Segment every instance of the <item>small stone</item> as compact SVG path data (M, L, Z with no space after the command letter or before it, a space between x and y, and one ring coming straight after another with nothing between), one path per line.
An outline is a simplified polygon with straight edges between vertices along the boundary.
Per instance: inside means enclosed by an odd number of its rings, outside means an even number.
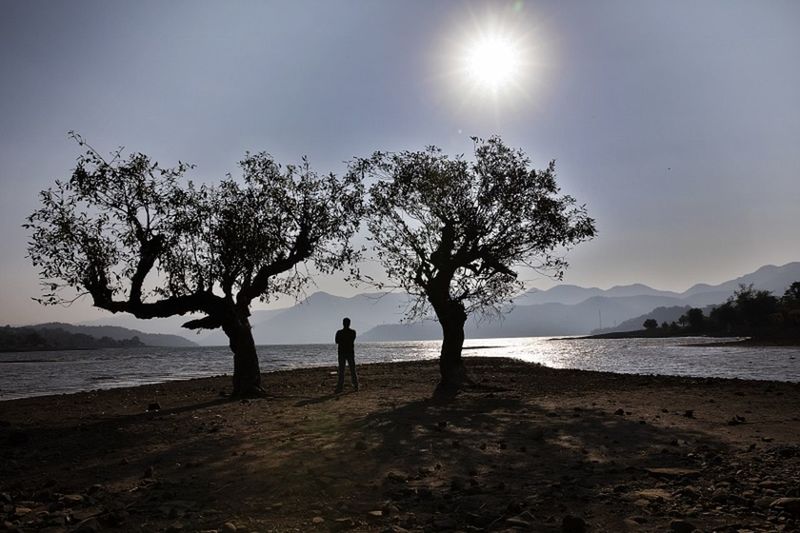
M506 523L511 526L524 528L529 530L531 527L531 523L518 517L512 517L507 519L506 518Z
M686 468L672 467L662 467L658 468L648 468L644 469L652 476L673 479L688 477L695 477L699 476L701 472L699 470Z
M466 483L464 479L459 477L454 477L453 479L452 477L450 488L454 491L461 491L465 489Z
M614 414L618 416L623 416L625 415L625 411L624 410L620 408L615 411Z
M675 519L670 522L670 530L676 533L691 533L696 530L696 527L687 521L680 519Z
M726 423L730 426L734 426L737 425L744 424L746 421L745 417L737 415L735 415Z
M351 518L348 517L344 518L335 519L333 530L340 530L351 529L356 527L356 522Z
M663 489L655 488L650 489L646 489L635 491L631 496L638 500L641 499L649 501L669 501L673 499L670 493Z
M231 522L225 522L222 527L222 531L226 533L235 533L237 530L237 526Z
M315 525L322 525L325 521L323 517L319 516L316 516L312 518L312 524Z
M684 417L689 418L694 418L694 410L690 410L685 410L684 413Z
M25 516L31 513L32 509L29 508L24 506L18 506L14 507L14 514L16 517L20 517Z
M148 404L147 411L150 412L157 411L161 410L161 406L158 402L155 402Z
M388 481L400 483L405 483L409 477L404 474L399 472L393 471L389 471L386 475L386 480Z
M76 529L72 530L75 533L94 533L100 531L101 527L99 523L96 519L92 518L82 522Z
M84 502L84 496L77 494L70 494L62 496L61 501L67 506L73 506L78 505Z
M799 516L800 514L800 498L794 497L782 497L784 498L779 498L773 501L770 505L771 508L779 508L792 515Z
M379 518L383 517L383 511L379 510L373 510L366 513L372 518Z
M457 527L457 523L453 518L449 517L441 517L433 520L432 524L435 529L440 530L452 530Z
M576 516L570 515L566 515L562 520L562 533L586 533L586 525L585 521L581 518Z

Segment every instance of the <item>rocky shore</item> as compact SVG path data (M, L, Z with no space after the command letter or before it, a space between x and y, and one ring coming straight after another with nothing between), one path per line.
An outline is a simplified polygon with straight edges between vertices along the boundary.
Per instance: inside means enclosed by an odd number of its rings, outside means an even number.
M554 532L611 531L800 531L800 385L791 383L630 375L551 369L509 359L467 358L468 370L479 385L446 402L430 398L439 372L436 361L360 366L361 391L334 395L335 375L331 367L264 374L269 397L250 401L229 401L230 377L221 377L130 388L0 402L0 530L19 531L388 531L531 531Z

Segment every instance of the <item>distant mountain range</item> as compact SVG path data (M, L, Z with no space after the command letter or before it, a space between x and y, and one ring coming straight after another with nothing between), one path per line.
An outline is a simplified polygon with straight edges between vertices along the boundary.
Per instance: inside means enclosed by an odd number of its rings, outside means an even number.
M764 266L754 272L717 285L697 284L682 293L654 289L642 284L616 286L609 289L589 288L564 284L545 290L531 290L515 299L514 305L502 320L486 320L470 319L466 327L467 337L563 336L587 334L597 329L617 331L619 327L628 326L658 308L670 308L663 316L670 317L685 307L704 307L722 303L742 284L753 284L756 289L770 291L780 296L792 282L800 280L800 261L780 266ZM389 293L360 294L352 297L341 297L318 291L296 305L283 309L254 311L250 319L256 344L332 343L334 332L341 327L341 317L350 317L361 341L436 339L442 337L438 323L431 320L413 324L401 323L410 298L405 294ZM176 335L190 333L180 327L190 316L142 321L129 316L119 315L95 322ZM200 332L195 341L202 345L228 345L228 340L220 330ZM140 331L139 337L146 344L152 345Z

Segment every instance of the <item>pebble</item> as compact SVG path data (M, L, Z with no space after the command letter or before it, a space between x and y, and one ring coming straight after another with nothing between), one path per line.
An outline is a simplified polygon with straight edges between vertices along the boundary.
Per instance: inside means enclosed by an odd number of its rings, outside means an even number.
M770 504L770 508L779 508L792 515L800 516L800 498L783 497L775 500Z
M222 527L222 531L226 533L235 533L237 530L237 526L231 522L225 522Z
M676 533L691 533L696 530L695 526L689 522L681 519L675 519L670 522L670 530Z
M586 525L585 521L581 518L576 516L571 515L563 516L562 523L562 533L586 533Z

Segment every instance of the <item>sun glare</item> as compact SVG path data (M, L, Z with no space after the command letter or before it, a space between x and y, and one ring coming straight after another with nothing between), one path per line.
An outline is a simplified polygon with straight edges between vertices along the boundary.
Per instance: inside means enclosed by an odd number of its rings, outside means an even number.
M511 39L506 36L498 35L484 35L467 47L464 60L466 73L473 82L482 87L495 92L507 86L518 78L521 67L520 51Z
M460 113L467 112L476 116L490 113L497 117L502 112L527 106L539 105L539 100L547 83L547 64L553 60L552 50L547 45L547 35L531 12L523 12L524 6L519 0L509 8L498 7L498 3L479 10L462 13L454 17L450 27L444 27L440 33L439 52L431 63L434 76L442 81L443 93L451 106Z

